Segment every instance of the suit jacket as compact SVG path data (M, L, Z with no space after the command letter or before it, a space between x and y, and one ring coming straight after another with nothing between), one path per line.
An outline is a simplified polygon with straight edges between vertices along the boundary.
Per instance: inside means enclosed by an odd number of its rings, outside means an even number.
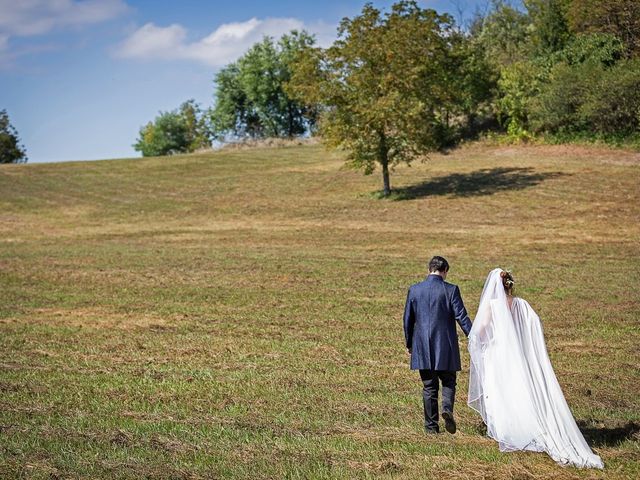
M463 303L458 286L445 282L440 275L428 275L425 280L410 287L408 292L404 314L404 330L406 347L412 349L410 365L411 369L422 369L456 371L461 370L460 356L457 333L455 324L456 320L467 337L471 329L472 324Z

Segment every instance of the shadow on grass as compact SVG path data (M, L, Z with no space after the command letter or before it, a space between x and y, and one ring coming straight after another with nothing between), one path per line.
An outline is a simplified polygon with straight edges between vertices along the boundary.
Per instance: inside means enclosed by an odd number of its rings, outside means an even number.
M640 435L640 424L633 422L628 422L626 425L612 428L599 428L587 423L587 422L578 420L577 425L590 446L599 447L607 447L617 446L621 443L627 440L637 439Z
M596 427L592 424L582 420L577 420L576 422L587 443L592 447L615 447L627 440L637 440L640 435L640 424L633 422L629 422L623 426L607 428L608 427ZM487 428L484 422L478 422L473 428L474 432L482 436L487 436Z
M476 423L473 428L475 433L480 435L483 436L487 436L487 428L486 424L482 421Z
M530 167L499 167L490 169L483 169L464 174L457 173L435 178L419 184L393 189L391 196L392 200L408 200L432 196L450 195L457 197L467 197L487 195L491 195L498 192L512 190L518 190L534 186L546 180L568 174L557 172L551 172L537 173Z

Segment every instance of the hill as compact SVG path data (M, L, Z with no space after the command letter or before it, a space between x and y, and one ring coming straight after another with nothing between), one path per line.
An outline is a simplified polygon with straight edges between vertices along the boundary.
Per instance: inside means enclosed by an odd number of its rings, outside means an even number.
M640 305L640 156L625 151L574 147L466 147L392 172L393 199L377 200L380 178L343 169L341 157L313 146L241 150L165 158L0 166L0 257L2 298L0 308L0 478L38 478L370 478L632 478L640 476L640 391L638 337ZM468 359L464 337L460 339L464 363L456 406L459 434L426 438L423 433L419 378L408 369L400 319L408 285L425 276L425 264L433 253L446 256L452 265L448 280L458 284L472 317L488 270L498 265L515 271L517 294L527 299L542 317L549 352L564 393L589 443L604 458L605 473L557 467L545 454L499 452L496 443L483 436L481 419L466 407Z

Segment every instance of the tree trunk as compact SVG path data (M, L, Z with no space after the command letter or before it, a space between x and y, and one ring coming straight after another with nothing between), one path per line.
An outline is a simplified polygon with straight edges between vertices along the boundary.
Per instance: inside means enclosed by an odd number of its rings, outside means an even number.
M287 107L288 113L288 136L289 138L293 138L293 109L291 103L288 103L288 109Z
M383 193L384 197L388 197L391 192L390 180L389 169L388 162L389 164L388 154L389 150L386 143L386 137L383 131L379 133L380 139L380 150L379 154L380 156L379 160L382 166L383 182Z
M388 165L388 161L385 161L382 165L383 182L384 194L385 197L387 197L391 194L390 179Z

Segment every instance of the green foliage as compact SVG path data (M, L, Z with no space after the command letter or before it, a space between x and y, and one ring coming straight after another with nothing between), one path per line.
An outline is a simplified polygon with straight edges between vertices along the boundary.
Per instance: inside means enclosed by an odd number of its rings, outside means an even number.
M531 136L528 131L529 127L529 115L531 99L537 95L540 85L538 74L539 70L535 64L529 61L519 61L503 68L498 83L500 94L497 103L497 109L500 121L506 126L508 135L515 139L527 139Z
M447 118L451 110L452 87L451 64L453 28L451 18L429 9L421 9L414 1L402 1L393 5L390 12L384 14L367 3L358 17L343 19L338 29L339 39L329 49L309 49L300 56L289 88L307 102L321 104L325 107L320 120L320 131L323 138L329 145L343 149L347 152L349 165L370 175L378 164L382 167L384 196L390 194L389 167L402 162L408 163L413 159L440 147L447 142L449 134Z
M530 41L532 50L535 56L544 56L563 49L571 37L566 15L571 0L525 0L524 3L527 9L531 28L531 34Z
M154 121L147 124L140 129L140 137L138 141L134 146L135 150L140 151L143 156L159 156L173 154L181 152L186 152L188 144L187 137L187 129L185 124L177 112L165 112L160 114Z
M7 111L3 109L4 110L0 110L0 164L9 163L23 163L27 162L26 149L20 144L20 140L17 132L11 124Z
M178 109L168 112L161 112L153 121L148 123L140 129L139 137L134 146L135 150L140 151L143 156L160 156L178 153L187 153L211 146L208 129L204 115L194 100L189 100L181 105Z
M584 103L581 107L581 113L586 123L592 125L596 133L611 134L619 133L625 135L630 135L640 133L640 59L621 62L605 72L593 82Z
M562 62L572 65L588 62L592 62L606 66L612 66L616 62L623 58L625 50L624 46L620 39L614 35L603 33L596 33L592 34L580 34L574 37L564 49L550 56L549 59L552 64Z
M293 100L285 90L285 85L291 78L293 62L300 51L314 44L314 38L305 32L293 31L289 34L283 35L277 43L269 37L265 37L262 42L256 44L237 61L220 70L216 76L216 103L210 114L212 130L215 137L222 140L229 136L239 138L252 137L291 137L303 134L308 128L312 128L315 121L315 111L313 107Z
M578 33L608 33L619 38L625 47L626 56L640 56L640 3L636 0L571 0L567 13L567 21L572 30Z
M449 94L446 106L451 109L451 113L446 118L464 119L455 135L460 137L465 136L473 136L477 127L475 123L481 122L492 116L491 105L496 93L499 71L488 59L484 44L477 39L458 33L452 37L452 50L447 64L449 88L446 90Z
M530 35L530 20L527 14L502 1L495 1L492 10L484 17L478 20L474 30L474 36L482 44L485 51L487 60L497 67L506 66L526 58Z
M636 134L635 65L622 61L636 52L640 34L640 3L623 0L528 0L524 1L525 11L521 11L500 0L496 0L489 14L476 21L471 31L473 40L480 43L485 53L487 62L500 72L493 107L509 138L517 140L530 139L535 134L571 135L575 134L614 137Z
M614 136L631 136L640 133L640 60L626 60L611 64L621 52L621 44L614 41L602 41L603 34L587 36L569 48L561 57L568 60L557 63L551 70L548 81L540 85L540 95L530 101L531 113L531 126L534 131L556 134L572 134L591 132L597 135ZM584 45L600 46L584 53Z
M581 33L574 36L569 34L566 20L570 5L564 1L536 1L526 2L532 29L528 57L523 60L501 65L498 83L498 95L495 103L496 111L510 138L518 140L529 139L535 133L562 135L590 132L595 135L633 135L636 131L637 120L636 85L636 71L633 63L620 63L625 56L626 49L621 39L612 33Z
M484 53L485 72L493 70L496 78L495 87L491 92L492 109L501 125L506 129L508 137L512 140L528 140L531 136L528 126L529 106L532 97L537 93L539 86L539 66L532 61L532 53L535 49L535 43L539 42L540 34L533 23L531 14L520 10L501 0L496 0L486 16L477 20L472 30L471 42L477 42ZM543 15L538 15L539 23L543 23Z
M213 135L221 140L229 133L238 137L248 136L253 137L258 137L259 119L252 108L239 80L239 71L237 63L231 63L219 71L216 76L216 103L210 114L210 122Z
M531 130L538 132L553 132L560 133L578 131L588 126L580 114L580 109L585 97L588 93L590 87L589 83L595 81L602 72L602 65L592 62L583 63L571 66L565 63L558 64L552 70L548 82L541 86L541 94L537 97L532 98L529 104L531 111Z
M192 98L182 104L179 109L179 114L182 121L186 128L186 132L187 152L192 152L197 150L211 147L210 134L209 128L206 121L206 116L197 103Z

